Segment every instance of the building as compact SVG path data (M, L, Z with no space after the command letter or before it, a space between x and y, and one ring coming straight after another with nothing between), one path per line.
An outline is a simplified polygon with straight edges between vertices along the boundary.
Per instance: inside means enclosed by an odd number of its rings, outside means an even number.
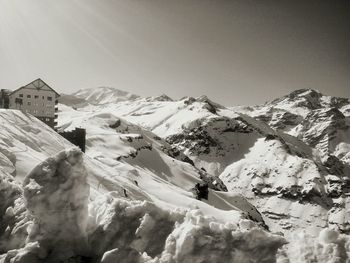
M12 92L7 90L1 90L0 97L0 107L2 108L17 109L30 114L36 117L45 123L49 126L53 128L57 125L57 113L58 109L57 107L59 94L42 80L39 78L28 84Z
M3 108L8 109L9 107L9 95L11 92L10 90L2 89L0 91L0 108Z

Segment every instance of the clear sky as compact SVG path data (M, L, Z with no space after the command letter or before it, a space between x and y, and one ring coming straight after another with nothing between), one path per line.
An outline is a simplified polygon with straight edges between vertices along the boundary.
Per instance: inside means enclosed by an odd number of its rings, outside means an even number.
M212 99L225 105L254 104L286 94L293 90L303 88L313 88L330 95L350 97L350 1L322 0L293 1L275 0L257 1L211 0L0 0L0 88L15 89L39 77L59 92L70 93L79 89L103 86L110 86L145 96L159 95L164 93L174 98L206 94Z

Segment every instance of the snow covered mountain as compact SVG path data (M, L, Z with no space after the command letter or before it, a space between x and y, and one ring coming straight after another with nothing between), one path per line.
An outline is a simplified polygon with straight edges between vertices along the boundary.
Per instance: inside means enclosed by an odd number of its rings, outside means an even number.
M131 102L127 101L115 104L104 105L104 110L115 113L119 116L154 133L183 152L193 161L196 167L222 179L230 192L242 194L258 208L270 230L284 233L287 237L296 230L303 229L315 237L326 226L333 227L345 233L350 232L349 193L350 177L349 160L349 110L350 104L348 99L330 97L313 90L298 90L290 94L262 105L250 107L238 107L228 108L210 101L207 97L193 98L189 97L176 101L169 100L157 101L142 98ZM91 111L99 111L101 107L96 107Z
M350 104L348 99L330 97L313 90L300 90L260 106L233 108L227 108L212 102L207 97L193 98L184 98L178 101L156 101L142 98L134 101L127 101L103 106L103 110L114 113L123 118L152 132L180 150L194 162L195 166L213 176L219 176L224 182L229 190L245 195L264 215L271 230L284 232L302 227L313 233L326 225L334 225L342 231L349 233L349 213L344 213L348 206L349 176L349 126L348 109ZM91 112L100 111L101 106L89 108Z
M99 88L82 89L72 94L72 96L78 98L83 99L89 103L94 104L101 104L114 103L122 101L131 101L136 99L140 97L139 96L134 94L110 87L97 87ZM67 100L61 99L64 103L69 103Z
M276 129L281 130L302 140L312 147L321 151L324 156L333 155L342 158L347 154L349 149L345 149L338 145L341 143L350 144L348 130L349 129L350 103L349 99L325 96L314 90L297 90L291 94L267 103L264 105L250 108L246 113L264 122Z
M264 248L271 250L265 257L271 261L275 257L276 251L284 242L281 237L271 235L261 230L253 230L254 225L264 225L261 215L243 196L221 191L226 189L218 178L209 177L205 172L195 168L183 154L152 133L122 120L109 113L100 113L77 117L74 121L83 123L88 127L87 144L87 151L85 155L74 149L70 143L35 118L14 110L0 110L2 128L0 134L1 156L1 178L0 185L1 215L0 249L2 253L14 249L0 258L5 262L63 262L69 254L83 256L94 262L110 262L105 257L116 260L126 254L132 253L127 262L134 262L138 257L146 262L168 262L167 258L172 258L177 262L192 262L192 258L206 258L207 252L194 256L190 250L186 251L182 246L188 248L187 239L194 235L201 236L201 231L205 231L214 238L207 246L209 248L220 244L230 250L230 243L223 243L222 238L251 239L250 235L257 235L268 243ZM211 188L207 199L197 200L191 189L200 182L207 182ZM246 250L247 255L212 253L209 255L218 261L252 257ZM177 236L182 236L184 244L178 244L180 252L172 251L173 239L177 240ZM235 237L230 234L233 229L241 232L240 228L248 232ZM75 241L70 239L69 232L74 233L80 238ZM257 240L253 247L261 246ZM79 223L77 228L71 228L75 223ZM157 237L151 233L160 231ZM45 251L54 251L45 256ZM28 225L32 226L31 230L26 230ZM72 247L74 251L66 250Z
M71 187L56 191L79 207L78 212L69 212L66 216L87 223L71 230L79 239L70 241L74 251L70 251L71 255L88 257L93 262L274 262L333 262L349 262L350 232L350 103L348 99L330 97L313 90L300 90L261 105L245 107L226 107L216 103L204 96L197 98L187 97L174 101L166 95L144 98L109 88L100 88L80 91L61 100L59 107L59 125L61 132L81 127L87 130L86 154L71 150L72 145L33 117L14 111L1 110L0 152L3 156L0 162L3 173L0 185L0 200L11 200L2 204L0 218L4 218L0 227L0 251L4 253L3 262L22 262L29 255L39 255L56 244L70 239L64 234L52 238L42 222L51 222L42 212L43 208L34 195L49 198L44 189L53 189L50 180L41 180L43 174L50 173L51 169L46 169L45 162L59 171L62 164L68 172L58 172L65 184L75 185L65 174L74 174L81 185L81 195L73 198ZM196 200L195 184L205 184L209 186L207 199ZM48 209L57 210L61 203L54 198L48 204ZM68 253L63 246L54 246L56 255ZM50 246L40 253L41 236ZM40 230L24 231L28 224ZM54 221L57 228L64 221ZM160 234L157 240L153 234L156 230ZM28 210L32 216L26 216ZM46 159L54 155L54 159Z

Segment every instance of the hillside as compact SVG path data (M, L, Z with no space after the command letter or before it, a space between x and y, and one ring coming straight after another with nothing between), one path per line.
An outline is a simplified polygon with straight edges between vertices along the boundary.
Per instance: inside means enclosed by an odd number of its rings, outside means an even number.
M175 256L165 240L168 236L195 234L197 227L199 240L201 228L214 236L230 236L229 230L250 229L255 225L264 225L260 214L243 196L219 192L224 189L218 178L213 179L187 162L185 156L176 152L166 143L150 132L122 120L111 114L103 113L81 117L81 122L86 124L88 129L87 144L87 153L83 155L68 142L35 118L13 110L0 110L2 129L0 134L1 156L1 200L6 200L1 209L0 249L3 253L11 249L17 249L0 257L4 261L28 262L31 257L40 262L39 250L54 247L55 253L45 258L44 262L56 262L55 258L65 259L65 253L87 257L96 262L105 262L101 257L122 257L115 251L110 255L106 252L118 246L121 254L133 251L131 255L149 260L155 257L186 257L187 262L191 262L192 253L179 247ZM278 247L284 243L282 238L272 236L262 230L251 230L242 235L230 238L250 238L249 235L257 235L267 241L266 249L272 249L266 256L272 260ZM79 250L69 251L55 242L76 242L69 239L65 231L74 231L83 239L88 238L93 249L86 248L79 240ZM198 201L190 189L203 180L207 181L213 190L209 191L208 200ZM60 213L58 218L55 211L69 202L78 207L87 207L79 212L75 208L68 214ZM37 220L47 222L45 226L40 223L37 227L42 230L29 231L31 243L27 243L26 226L36 224ZM252 256L211 254L210 257L225 259L236 257L250 258ZM69 224L74 224L75 220L86 221L88 225L81 225L77 230L68 230ZM162 237L157 241L151 234L154 228L161 229ZM109 225L109 219L123 224L117 229ZM207 246L215 246L223 241L213 239ZM125 209L134 212L123 215L119 213ZM50 236L53 230L62 233L54 237ZM130 220L140 222L135 225L127 225ZM76 188L85 182L86 186L80 190ZM70 217L71 223L66 225L65 219ZM41 212L53 210L53 215ZM49 203L38 202L49 198ZM228 248L230 243L221 243ZM121 233L124 238L116 239ZM204 252L198 258L206 257ZM93 245L98 240L99 246ZM138 236L145 240L138 240ZM72 193L77 196L73 198Z
M228 108L211 101L207 97L193 98L184 98L178 101L167 100L163 101L153 100L149 98L104 105L103 111L113 113L152 132L181 151L192 160L196 167L212 176L218 176L222 179L229 191L243 195L259 209L271 230L287 234L291 231L302 228L315 235L325 226L333 226L347 234L350 230L350 214L348 213L350 181L349 142L349 118L346 114L350 104L348 99L330 97L313 90L298 90L281 98L253 107ZM102 110L99 105L94 108L83 108L78 112L98 112Z
M4 254L3 263L18 257L18 262L25 262L20 257L39 250L34 244L25 242L27 235L22 229L31 222L50 220L41 213L42 209L30 192L53 187L50 180L42 180L42 175L51 172L44 169L46 163L53 167L60 167L68 162L67 174L75 174L82 185L81 194L71 201L81 208L78 217L88 224L74 230L80 238L78 250L67 252L61 246L55 253L85 256L94 262L110 262L136 259L141 262L234 262L306 262L349 262L350 204L349 194L350 184L350 104L348 99L330 97L313 90L300 90L261 105L245 107L225 107L203 96L198 98L186 97L175 101L165 95L144 98L109 88L100 88L80 91L62 100L59 106L59 129L66 132L80 126L87 131L85 155L73 149L71 144L34 118L16 111L0 110L1 129L0 134L0 147L3 157L0 165L3 169L2 189L12 189L12 201L5 203L1 215L5 220L1 227L0 249L3 253L15 247L16 252ZM195 184L209 185L207 199L196 200ZM53 239L65 243L69 238L64 234L52 238L44 228L43 233L45 241ZM75 184L64 173L58 172L65 184ZM60 202L54 198L49 204L50 209L56 209ZM60 191L70 198L72 187ZM34 230L32 242L41 242ZM159 241L151 234L159 230ZM31 216L25 216L25 210L34 211ZM0 198L8 199L8 190ZM12 241L7 242L10 230ZM64 224L61 220L54 225Z

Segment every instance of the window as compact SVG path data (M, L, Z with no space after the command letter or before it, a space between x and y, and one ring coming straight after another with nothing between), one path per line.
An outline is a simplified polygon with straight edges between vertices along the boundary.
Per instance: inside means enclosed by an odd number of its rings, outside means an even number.
M34 98L37 99L40 97L37 95L35 95Z
M42 100L43 99L46 97L42 96Z
M52 97L48 96L47 99L48 101L52 101Z
M31 104L31 102L27 102L27 105L30 106Z
M27 95L27 98L31 98L31 95Z
M19 94L19 97L22 98L23 98L23 94Z

